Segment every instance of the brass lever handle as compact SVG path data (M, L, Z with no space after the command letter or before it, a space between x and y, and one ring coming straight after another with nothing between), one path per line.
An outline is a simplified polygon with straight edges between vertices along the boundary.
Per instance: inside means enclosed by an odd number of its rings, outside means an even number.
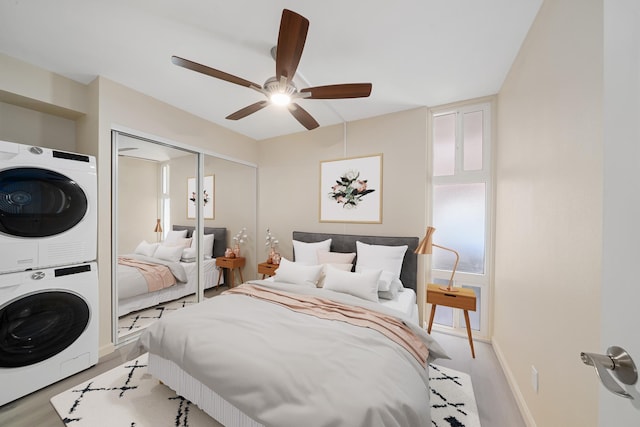
M621 382L628 385L633 385L637 382L638 376L636 367L630 355L623 349L616 346L608 347L606 355L582 352L580 355L583 362L587 365L594 366L596 373L605 387L613 393L622 397L633 399L631 395L625 391L611 375L609 371L613 372L614 376Z

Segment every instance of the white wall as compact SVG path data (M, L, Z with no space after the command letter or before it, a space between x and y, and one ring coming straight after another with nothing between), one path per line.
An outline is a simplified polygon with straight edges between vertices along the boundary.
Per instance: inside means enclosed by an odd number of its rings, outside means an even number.
M599 348L600 289L602 246L602 172L603 32L601 0L546 0L543 5L499 94L498 101L497 187L494 321L494 345L523 406L530 425L547 426L596 426L598 381L581 363L579 353L586 348ZM539 371L539 392L535 393L531 385L531 365Z
M142 240L149 242L156 242L157 234L153 232L158 216L159 167L158 163L129 157L120 156L118 160L118 248L116 254L131 254Z
M38 146L72 152L76 152L76 125L74 120L6 103L0 102L0 140Z

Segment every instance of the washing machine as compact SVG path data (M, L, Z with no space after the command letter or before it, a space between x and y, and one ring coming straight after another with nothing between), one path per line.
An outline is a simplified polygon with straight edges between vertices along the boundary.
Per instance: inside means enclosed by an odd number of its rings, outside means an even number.
M98 362L98 281L96 262L76 265L4 274L0 276L0 406L90 367Z
M44 267L66 265L96 260L97 234L97 178L95 157L86 155L8 142L0 141L0 274L4 273Z

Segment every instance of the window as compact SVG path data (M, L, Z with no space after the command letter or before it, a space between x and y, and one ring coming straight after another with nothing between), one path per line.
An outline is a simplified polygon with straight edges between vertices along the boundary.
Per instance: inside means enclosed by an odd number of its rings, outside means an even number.
M454 280L455 285L473 289L477 298L476 312L470 312L471 326L479 336L489 337L488 323L490 282L490 224L492 200L491 159L491 106L488 102L432 111L432 131L432 224L437 230L433 237L434 243L459 251L460 259ZM433 283L447 285L454 261L452 253L435 248L431 260L431 275ZM445 307L438 307L434 324L454 329L466 329L462 311Z
M161 183L160 206L159 212L163 221L162 227L163 231L163 239L166 234L171 228L171 201L169 184L170 182L170 165L167 163L163 163L160 171L161 175L160 179Z

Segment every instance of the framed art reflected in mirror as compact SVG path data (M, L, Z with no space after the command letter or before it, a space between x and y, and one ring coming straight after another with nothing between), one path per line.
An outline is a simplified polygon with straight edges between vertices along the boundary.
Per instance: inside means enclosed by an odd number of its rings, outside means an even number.
M214 175L209 175L204 177L203 182L203 192L202 197L204 213L204 219L214 219L215 209L214 210L215 202L215 180ZM195 219L197 207L196 203L197 199L196 184L196 178L187 178L187 219Z

